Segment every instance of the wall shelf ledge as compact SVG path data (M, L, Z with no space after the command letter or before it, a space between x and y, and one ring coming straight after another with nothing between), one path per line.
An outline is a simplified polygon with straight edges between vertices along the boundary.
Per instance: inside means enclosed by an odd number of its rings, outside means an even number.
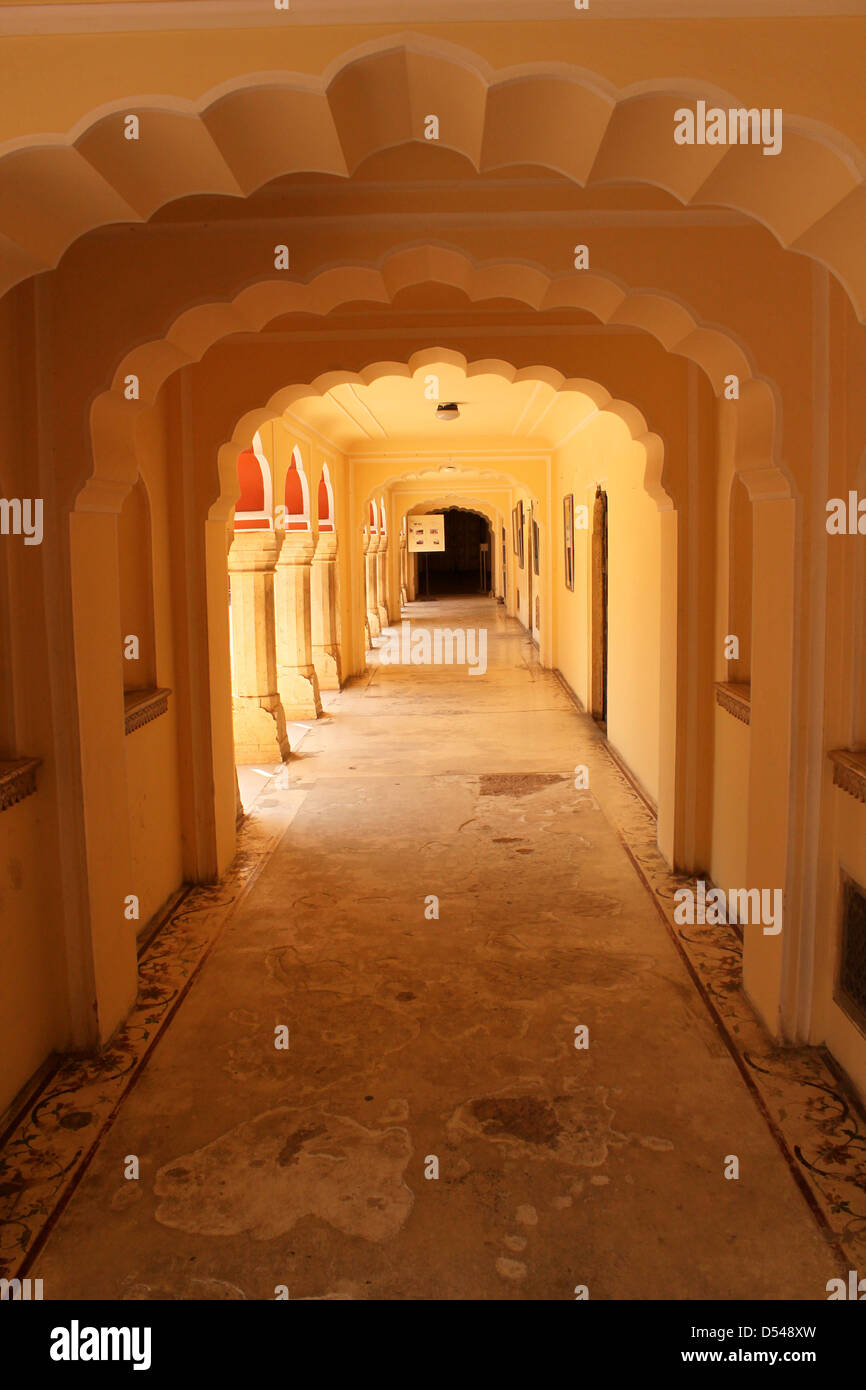
M36 791L36 772L42 761L40 758L21 758L13 760L0 760L0 813Z
M169 696L172 691L168 688L154 688L142 690L132 690L124 692L125 724L125 733L128 735L166 712Z
M837 749L829 752L828 756L833 765L833 784L866 804L866 751L858 751L847 749Z
M739 683L715 682L716 703L734 717L747 725L750 725L751 709L751 688L749 684Z

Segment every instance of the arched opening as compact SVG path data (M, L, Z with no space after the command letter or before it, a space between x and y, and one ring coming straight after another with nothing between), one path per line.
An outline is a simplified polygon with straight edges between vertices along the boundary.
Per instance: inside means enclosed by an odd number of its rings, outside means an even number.
M420 559L419 588L425 597L451 596L488 593L487 570L490 548L490 525L486 518L477 513L450 506L442 513L444 525L444 544L442 550L418 552Z
M669 616L675 610L677 586L683 582L676 552L678 541L675 514L671 508L671 499L661 485L663 457L657 440L647 434L638 412L620 402L611 402L607 393L581 378L578 382L568 382L568 393L587 396L590 412L619 422L632 432L637 450L635 461L642 460L639 470L645 491L657 507L669 509L673 527L663 518L663 589L666 602L663 606L662 649L669 655L662 659L662 679L667 682L668 699L663 694L659 701L662 723L667 726L657 738L657 777L659 788L659 843L664 845L666 858L677 859L676 840L683 832L674 812L675 806L687 804L683 790L699 761L696 757L692 762L677 757L687 737L679 722L682 709L682 692L676 689L682 667L678 656L685 634ZM526 615L532 623L539 641L542 664L549 664L555 657L554 638L558 624L552 620L552 598L546 594L544 582L534 596L541 602L530 607L528 589L520 591L520 570L513 566L502 567L515 573L513 589L510 578L506 602L510 612L520 603L520 616ZM555 421L556 414L546 392L561 387L563 380L560 374L549 369L516 369L495 363L496 372L502 370L507 381L534 383L529 389L536 392L535 409L541 411L546 401L549 409L544 416L545 421ZM327 398L330 382L320 385L315 381L310 387L284 389L277 392L268 411L252 412L258 428L266 417L273 418L273 408L290 409L294 418L307 397L315 403ZM518 499L524 502L524 525L527 531L530 526L532 503L540 493L534 488L512 486L511 497L502 496L497 505L502 516L508 516ZM366 515L369 519L365 541L368 545L379 541L378 520L379 503L383 498L390 509L394 502L388 498L388 491L379 492L377 483L375 496L365 501ZM534 514L539 533L536 549L542 569L551 550L545 541L545 516L551 504L547 500ZM353 531L347 559L351 572L355 565L361 568L361 530ZM363 368L361 372L348 373L356 390L376 380L376 368ZM344 643L354 644L359 629L354 619L344 629ZM353 582L348 587L346 612L351 613L357 589ZM532 570L531 540L525 535L525 560ZM562 493L572 489L564 486L551 515L556 516ZM352 656L352 670L359 669L356 649ZM375 581L367 580L368 597L373 582L378 582L378 572ZM695 340L695 347L708 341L703 337ZM405 369L407 383L412 377L412 369ZM369 526L370 520L378 526L375 534ZM423 495L429 496L429 486L425 482ZM215 529L213 539L218 550L218 534ZM630 697L633 702L638 687L634 686ZM429 357L420 366L428 366L433 358ZM217 522L217 511L213 510L213 522ZM367 617L370 622L372 609L368 607ZM645 773L643 784L651 780ZM359 486L358 490L364 495L365 488ZM492 472L482 468L478 473ZM643 714L648 717L649 711L646 707ZM473 383L473 390L477 387L477 378ZM538 394L540 378L542 394ZM387 483L396 475L388 475ZM372 564L366 572L371 576ZM363 637L359 643L363 653ZM393 380L387 388L393 390ZM442 356L438 349L434 356Z
M338 561L338 541L334 491L329 464L323 461L317 492L317 510L318 528L316 545L311 568L311 626L312 658L318 681L320 692L338 691L341 687L343 665L342 638L341 589Z
M284 486L284 511L281 519L283 528L287 531L307 531L311 530L309 486L300 450L296 445L292 450Z
M327 463L323 463L317 491L317 515L319 532L332 532L336 529L333 488Z
M238 815L252 804L271 770L289 755L285 716L278 693L275 641L275 567L279 551L278 536L274 529L272 466L263 449L261 434L255 431L252 446L237 452L235 467L239 492L228 550L228 617L234 764ZM285 524L287 508L277 512L280 524ZM291 494L288 479L285 498Z
M236 531L261 530L271 530L273 523L273 490L271 470L263 451L261 438L257 432L250 447L242 451L237 460L237 473L240 493L235 510L234 526Z
M53 200L26 202L27 217L15 216L16 200L2 231L10 247L2 283L4 290L35 273L27 242L40 246L43 264L54 265L77 235L115 220L120 209L142 221L174 199L202 194L233 195L307 168L310 154L302 139L266 147L269 133L285 124L286 103L311 126L317 169L341 178L384 149L420 140L415 111L427 103L430 87L452 92L448 142L481 172L514 165L554 168L584 187L640 181L669 192L683 204L737 209L770 229L782 246L795 246L829 267L863 315L864 285L856 228L862 200L863 156L854 139L809 115L784 114L792 151L778 180L757 177L749 148L706 145L688 161L673 138L673 112L696 84L688 78L659 78L644 70L638 83L621 88L601 71L561 63L499 69L479 54L426 35L412 35L404 41L379 40L339 56L326 76L289 72L280 77L236 73L227 81L222 68L217 85L195 102L172 94L156 102L127 96L78 111L74 146L67 135L30 134L7 142L7 158L19 161L26 182L40 188L46 152L54 155L74 196L58 207ZM135 166L117 158L115 132L130 106L155 124L162 134L148 158ZM700 91L726 108L740 105L733 95L711 79L702 65ZM598 55L597 68L606 69L611 56Z

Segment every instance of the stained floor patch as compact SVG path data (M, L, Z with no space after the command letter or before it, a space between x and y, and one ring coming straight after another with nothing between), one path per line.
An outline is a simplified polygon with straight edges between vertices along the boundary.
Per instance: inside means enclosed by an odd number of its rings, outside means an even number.
M268 1240L290 1231L303 1217L316 1216L345 1234L379 1242L395 1235L410 1213L414 1197L402 1178L412 1150L408 1134L404 1128L369 1129L347 1118L320 1114L299 1124L296 1111L277 1109L260 1115L157 1171L153 1190L161 1200L155 1214L161 1224L191 1233L225 1237L248 1231L255 1239Z
M531 1097L487 1097L473 1102L470 1107L473 1117L478 1120L486 1132L492 1134L508 1134L529 1143L540 1145L555 1146L562 1127L558 1121L554 1108L548 1102Z
M568 780L564 774L542 773L528 773L512 774L503 773L499 774L482 774L479 779L479 795L484 796L505 796L522 797L536 792L554 784Z

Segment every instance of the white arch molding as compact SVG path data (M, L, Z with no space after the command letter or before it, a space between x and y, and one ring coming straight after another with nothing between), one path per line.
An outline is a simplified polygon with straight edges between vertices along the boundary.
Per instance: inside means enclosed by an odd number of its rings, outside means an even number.
M170 94L129 94L102 104L82 116L66 134L27 134L0 148L0 257L0 292L55 265L71 242L98 226L145 221L168 203L197 193L244 197L279 176L306 170L348 177L373 153L423 137L416 112L438 111L443 146L463 154L479 172L529 164L552 169L580 185L642 183L661 188L685 205L726 207L744 213L771 231L783 247L807 255L827 267L843 285L862 322L866 313L866 267L861 252L866 224L866 155L844 134L803 115L785 111L785 148L757 171L749 149L741 146L690 147L685 152L673 142L673 113L683 102L700 99L725 107L749 106L729 92L694 79L647 79L619 89L598 73L559 62L522 64L495 70L476 53L430 36L412 33L378 38L341 54L320 76L279 71L236 74L193 101ZM140 115L142 133L131 161L115 128L131 109Z

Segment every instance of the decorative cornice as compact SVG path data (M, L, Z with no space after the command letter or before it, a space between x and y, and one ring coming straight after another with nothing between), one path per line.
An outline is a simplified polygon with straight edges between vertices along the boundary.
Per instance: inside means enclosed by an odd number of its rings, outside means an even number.
M833 764L833 783L862 803L866 803L866 752L843 749L829 751L828 756Z
M124 692L125 722L125 731L127 735L155 719L166 712L168 697L171 693L170 688L154 688L146 690L133 690Z
M745 724L750 725L751 703L750 685L742 683L736 683L716 682L715 687L717 704L727 712Z
M23 758L15 760L0 761L0 813L36 791L36 772L42 760L38 758Z

